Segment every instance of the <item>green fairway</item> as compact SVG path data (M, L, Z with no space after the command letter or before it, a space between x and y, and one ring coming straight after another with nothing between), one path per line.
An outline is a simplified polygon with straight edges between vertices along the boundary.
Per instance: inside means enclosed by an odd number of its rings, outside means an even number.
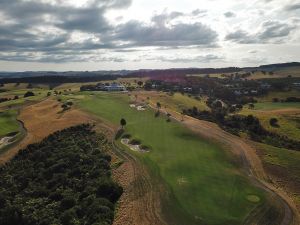
M16 122L17 112L14 110L7 110L9 111L1 112L0 113L0 138L8 134L13 132L17 132L19 130L19 126L17 120Z
M154 118L154 111L148 109L142 112L129 107L129 96L116 94L99 93L92 96L86 94L84 99L78 101L80 107L113 123L118 124L121 117L127 119L126 132L131 134L135 138L141 140L144 145L150 146L152 152L144 154L140 154L141 160L147 164L153 173L162 178L174 196L168 204L170 212L177 210L176 207L180 207L181 216L173 214L174 217L183 218L188 218L196 224L226 224L241 224L244 219L253 208L265 200L263 192L253 186L242 176L229 155L217 145L204 140L195 135L177 122L166 122L166 118L162 116L158 118ZM250 201L249 198L261 199L259 201Z

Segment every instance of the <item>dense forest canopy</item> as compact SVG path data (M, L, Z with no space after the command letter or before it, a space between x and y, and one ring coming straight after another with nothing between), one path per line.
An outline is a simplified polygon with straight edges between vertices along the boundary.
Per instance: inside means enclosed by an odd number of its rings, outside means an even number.
M66 224L84 224L105 225L112 224L115 204L122 193L122 188L111 179L110 162L111 158L107 153L111 147L104 135L95 133L92 129L92 125L79 125L55 133L49 136L39 143L30 145L25 149L19 152L14 159L0 169L0 225Z

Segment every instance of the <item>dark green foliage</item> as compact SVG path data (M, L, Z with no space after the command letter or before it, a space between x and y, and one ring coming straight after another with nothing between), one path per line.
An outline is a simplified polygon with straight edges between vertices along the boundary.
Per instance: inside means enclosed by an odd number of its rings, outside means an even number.
M131 137L131 135L129 134L124 134L123 133L122 138L126 139L130 139Z
M35 96L35 95L32 91L28 91L24 94L24 98L28 97Z
M65 225L74 224L112 224L114 213L114 205L122 193L122 188L111 180L110 163L111 157L105 153L111 148L103 135L94 133L91 125L79 125L54 133L39 143L30 145L25 149L21 151L8 163L0 169L0 225L18 224L23 225L46 224L61 224Z
M122 126L122 130L123 129L127 122L126 121L123 117L120 121L120 125Z
M119 128L115 136L115 140L119 139L122 135L124 133L124 129L122 127L120 130Z
M241 132L247 133L252 140L269 144L277 147L281 147L294 150L300 150L300 141L291 139L289 137L280 135L269 131L264 128L261 124L258 118L251 115L246 116L242 115L228 115L225 108L217 108L219 109L212 108L211 112L205 110L203 111L199 110L195 107L187 110L183 110L183 113L198 119L205 120L217 123L221 128L233 134L237 135ZM278 126L277 122L272 120L270 123L273 126Z
M133 140L130 140L129 144L134 145L140 145L141 143L141 141L135 139L131 139Z
M271 126L275 127L279 127L278 122L279 121L275 118L271 118L269 122Z

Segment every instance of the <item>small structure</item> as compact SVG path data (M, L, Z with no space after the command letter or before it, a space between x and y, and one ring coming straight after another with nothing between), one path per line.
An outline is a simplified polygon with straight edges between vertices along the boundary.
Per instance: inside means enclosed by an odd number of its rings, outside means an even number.
M104 91L126 91L126 87L117 83L113 83L109 85L105 85L100 88Z

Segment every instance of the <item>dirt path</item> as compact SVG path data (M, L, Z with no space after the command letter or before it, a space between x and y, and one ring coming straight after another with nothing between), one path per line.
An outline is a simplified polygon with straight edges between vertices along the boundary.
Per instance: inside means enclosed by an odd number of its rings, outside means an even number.
M146 167L138 160L133 156L121 150L114 144L115 151L117 155L126 161L115 172L115 176L120 182L125 189L119 203L119 209L116 215L113 225L160 225L167 224L162 218L160 196L162 192L159 192L163 189L158 185L155 185Z
M263 188L267 191L273 193L276 198L282 203L282 207L284 211L284 217L280 225L300 225L300 217L296 207L292 200L283 190L275 188L272 184L268 183L268 178L265 172L261 161L256 153L255 149L246 141L223 130L217 125L213 123L207 121L199 120L189 116L184 116L183 121L181 114L175 111L168 109L163 109L162 112L166 114L169 113L171 114L171 118L181 123L194 132L207 139L215 141L221 144L229 149L242 160L243 166L250 179L255 183ZM156 105L151 102L150 107L156 110Z
M161 218L160 195L159 185L154 185L152 180L145 166L132 156L121 150L114 145L114 151L112 154L125 161L121 166L113 170L113 178L122 185L124 189L124 193L121 198L118 204L118 208L115 219L114 225L158 225L165 224ZM117 128L111 124L106 124L98 118L74 108L61 114L61 104L54 100L48 99L38 103L23 107L20 111L18 118L23 123L26 130L26 136L19 142L7 151L0 155L0 165L6 163L18 153L18 151L24 148L28 145L39 141L56 131L78 124L90 122L96 124L96 129L107 134L108 138L114 139L114 134Z

